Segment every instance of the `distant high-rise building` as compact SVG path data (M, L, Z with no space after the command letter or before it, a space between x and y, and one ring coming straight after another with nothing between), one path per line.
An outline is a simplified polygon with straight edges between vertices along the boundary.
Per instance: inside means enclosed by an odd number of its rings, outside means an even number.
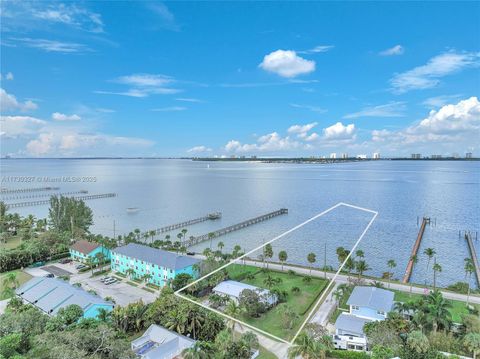
M359 154L355 157L358 159L367 159L367 155L365 154Z
M342 153L341 158L343 159L347 159L348 158L348 154L346 153Z
M466 153L465 158L469 159L473 158L473 156L471 152L467 152L469 153Z
M373 153L373 159L380 159L380 153Z
M330 155L330 159L336 159L336 153L331 153Z
M433 154L432 156L431 154L431 159L441 159L442 157L442 155L438 154Z
M421 159L421 154L417 153L415 154L411 154L411 158L414 159Z

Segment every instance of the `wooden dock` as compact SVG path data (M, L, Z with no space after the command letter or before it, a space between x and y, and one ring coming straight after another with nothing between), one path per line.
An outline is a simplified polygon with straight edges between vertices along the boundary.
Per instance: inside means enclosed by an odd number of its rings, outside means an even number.
M178 223L170 225L155 229L155 235L158 235L164 233L170 232L176 229L184 228L185 227L199 223L209 220L213 220L220 219L222 215L221 212L214 212L198 218L197 218ZM150 235L150 231L145 232L141 234L143 235L146 234Z
M474 246L472 237L471 233L467 232L465 234L465 238L467 242L475 269L475 272L477 280L477 285L480 289L480 268L477 255L476 256L476 251Z
M53 195L50 193L41 193L39 194L31 194L27 195L23 194L18 194L0 198L2 201L17 200L24 200L33 198L50 197ZM89 192L85 190L80 190L78 191L65 192L59 193L55 193L55 195L60 196L70 196L75 195L86 194ZM0 194L3 195L3 193Z
M42 205L46 205L50 203L50 199L45 199L43 200L32 201L22 202L12 203L6 204L6 205L8 209L12 208L25 207ZM104 194L89 195L79 196L70 196L76 199L83 200L87 200L116 197L116 193L106 193Z
M426 225L430 223L430 218L428 217L423 217L423 218L417 238L413 247L412 251L402 282L407 284L410 280L412 274L414 263L413 257L417 256L420 245L425 231Z
M288 209L284 208L244 221L227 227L202 235L195 237L190 237L189 239L182 243L184 246L189 247L200 243L210 239L225 235L229 233L255 224L284 214L288 214Z
M14 189L10 189L2 188L0 191L1 194L23 193L29 192L48 191L55 191L61 189L58 187L35 187L33 188L26 188Z

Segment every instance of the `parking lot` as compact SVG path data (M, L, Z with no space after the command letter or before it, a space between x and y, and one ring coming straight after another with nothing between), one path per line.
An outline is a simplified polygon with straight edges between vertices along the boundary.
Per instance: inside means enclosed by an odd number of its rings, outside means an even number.
M57 266L58 265L50 265L42 267L42 269L56 276L69 276L73 273L71 272L66 270Z

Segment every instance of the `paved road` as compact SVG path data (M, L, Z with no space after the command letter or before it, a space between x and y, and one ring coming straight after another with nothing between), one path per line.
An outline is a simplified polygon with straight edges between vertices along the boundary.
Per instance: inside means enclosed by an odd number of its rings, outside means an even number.
M441 291L445 298L455 300L466 302L467 300L467 295L445 291ZM294 270L298 273L309 275L310 270L306 268L284 265L283 267L283 271ZM410 291L410 286L398 283L390 283L390 289L393 289L409 293ZM387 290L389 287L389 283L380 279L372 279L364 278L365 283L382 282ZM336 277L336 283L348 283L348 275L341 274ZM471 295L469 301L471 303L480 304L480 296L476 295ZM419 294L424 294L425 289L423 288L412 286L412 293ZM312 276L324 278L324 271L312 270ZM248 264L260 267L262 267L264 263L250 260L245 260ZM269 263L269 268L271 268L280 271L282 270L282 266L278 264ZM327 279L333 279L334 274L326 272Z

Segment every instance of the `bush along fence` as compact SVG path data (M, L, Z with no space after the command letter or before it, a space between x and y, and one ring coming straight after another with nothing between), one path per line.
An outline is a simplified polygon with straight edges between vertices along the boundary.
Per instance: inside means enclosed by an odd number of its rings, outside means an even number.
M59 259L68 257L70 255L69 252L57 252L59 253L42 252L33 254L24 250L18 250L14 249L7 251L0 251L0 273L27 267L34 263Z

